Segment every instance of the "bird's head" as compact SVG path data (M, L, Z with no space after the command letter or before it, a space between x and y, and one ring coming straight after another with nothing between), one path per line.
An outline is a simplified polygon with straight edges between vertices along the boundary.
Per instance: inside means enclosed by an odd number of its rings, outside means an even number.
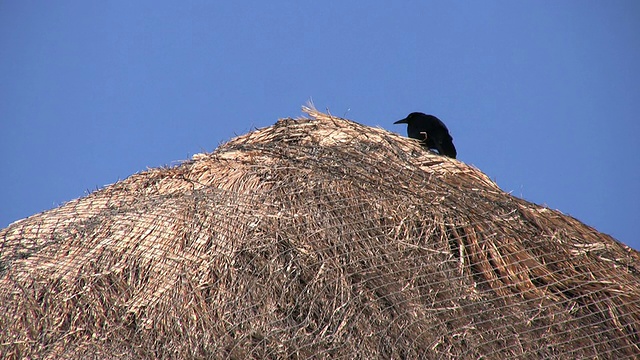
M408 124L419 118L424 118L428 116L428 115L425 114L420 112L414 112L410 114L405 118L394 122L394 124L404 124L404 123Z

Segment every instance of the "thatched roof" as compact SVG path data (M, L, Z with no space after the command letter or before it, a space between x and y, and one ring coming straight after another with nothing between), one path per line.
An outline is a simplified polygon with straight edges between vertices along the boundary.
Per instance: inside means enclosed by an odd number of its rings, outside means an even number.
M235 138L209 154L199 154L177 167L148 170L52 210L16 222L0 232L0 358L345 358L349 359L400 358L640 358L640 253L562 213L524 201L502 191L481 171L464 163L423 150L415 140L308 109L311 119L284 119L269 127Z

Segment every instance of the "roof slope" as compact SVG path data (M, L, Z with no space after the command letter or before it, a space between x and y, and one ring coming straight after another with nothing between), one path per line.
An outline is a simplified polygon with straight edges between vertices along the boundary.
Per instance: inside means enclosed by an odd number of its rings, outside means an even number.
M83 358L409 358L636 358L640 356L640 280L638 252L564 214L521 200L500 190L484 173L461 162L424 151L415 140L307 109L310 119L282 119L272 126L233 139L210 154L199 154L177 167L148 170L59 207L11 224L0 233L0 357Z

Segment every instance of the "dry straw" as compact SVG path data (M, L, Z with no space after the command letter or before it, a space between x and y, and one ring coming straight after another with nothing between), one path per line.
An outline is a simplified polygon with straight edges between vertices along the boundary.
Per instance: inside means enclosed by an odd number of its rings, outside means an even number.
M309 119L282 119L272 126L233 139L210 154L199 154L177 167L149 170L46 212L19 221L0 231L0 358L213 358L217 359L276 358L387 359L640 358L640 253L570 217L504 193L484 173L459 161L424 151L415 140L308 109Z

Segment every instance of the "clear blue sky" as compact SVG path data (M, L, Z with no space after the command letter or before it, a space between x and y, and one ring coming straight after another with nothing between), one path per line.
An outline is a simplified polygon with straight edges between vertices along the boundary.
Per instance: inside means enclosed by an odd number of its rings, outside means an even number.
M639 250L637 227L640 222L640 1L436 1L249 1L2 1L0 10L0 227L68 201L150 167L175 164L199 152L212 150L235 135L273 124L277 118L301 115L300 106L312 98L318 109L404 134L406 127L391 124L412 111L435 114L449 126L461 160L482 169L504 190L571 215Z

